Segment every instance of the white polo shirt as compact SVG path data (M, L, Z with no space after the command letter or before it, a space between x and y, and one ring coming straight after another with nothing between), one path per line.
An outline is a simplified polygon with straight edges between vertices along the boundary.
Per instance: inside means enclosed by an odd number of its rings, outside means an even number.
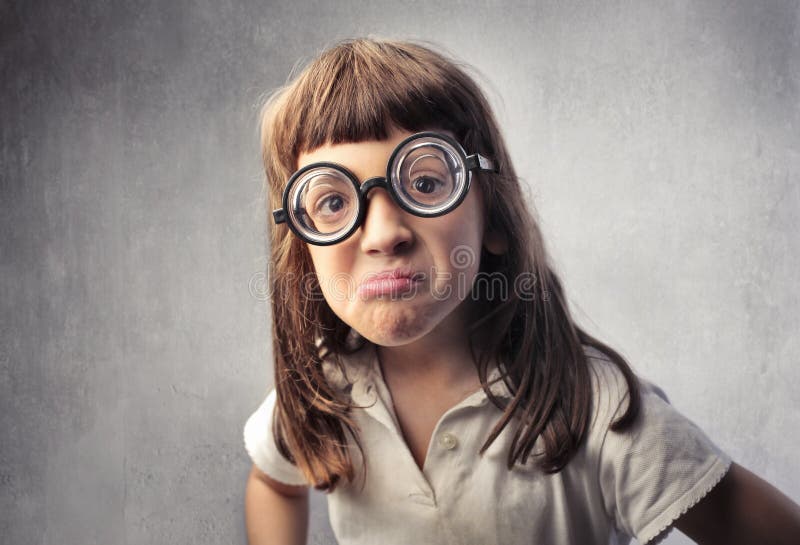
M730 458L712 443L696 425L672 408L661 390L642 379L642 410L634 427L622 433L608 431L609 424L627 407L627 388L623 375L602 353L587 348L593 378L592 422L587 440L561 472L549 475L538 469L532 459L523 467L506 468L507 453L513 435L511 423L482 456L477 453L501 413L480 389L447 411L436 424L422 470L417 466L400 432L388 389L382 377L372 344L345 359L346 377L326 367L327 379L345 391L349 388L354 403L367 407L353 412L360 427L367 466L367 477L362 491L358 481L342 483L328 497L330 523L340 545L510 544L626 544L633 535L641 544L666 535L665 530L718 483L729 468ZM297 468L279 455L271 433L271 418L276 397L274 389L244 426L245 445L254 463L271 478L291 485L307 484ZM493 393L507 398L510 394L501 381L492 386ZM541 451L541 441L533 451Z

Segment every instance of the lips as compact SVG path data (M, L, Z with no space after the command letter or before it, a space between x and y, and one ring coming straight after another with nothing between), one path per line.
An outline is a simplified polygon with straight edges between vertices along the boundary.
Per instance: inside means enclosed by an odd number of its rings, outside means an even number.
M408 294L416 290L417 286L423 281L425 277L424 273L405 267L368 274L358 287L358 295L363 298L370 298L388 295L393 296Z

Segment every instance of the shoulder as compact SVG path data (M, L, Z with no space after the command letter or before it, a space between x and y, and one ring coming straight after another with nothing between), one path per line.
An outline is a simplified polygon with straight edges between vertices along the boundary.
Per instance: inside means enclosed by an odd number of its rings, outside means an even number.
M626 412L631 401L631 389L625 374L619 366L608 355L593 347L584 347L590 376L592 399L591 403L592 421L592 434L602 436L606 434L610 425ZM634 373L633 378L637 389L639 410L631 430L641 426L643 419L664 416L664 411L671 411L669 400L665 392L657 385Z
M630 389L625 375L618 365L606 354L595 348L586 346L584 350L587 361L591 384L593 418L597 421L608 422L615 415L624 413L630 401ZM637 384L641 387L643 382L636 376Z
M245 448L253 460L257 460L263 457L264 450L271 445L272 421L272 416L277 398L277 392L273 388L256 410L250 415L245 424L243 431Z
M273 388L268 393L266 397L248 419L245 425L245 431L257 427L269 421L277 401L277 391Z
M277 400L277 391L272 389L261 404L251 415L246 422L243 432L245 448L255 466L262 472L275 480L287 485L298 486L307 484L306 480L295 465L281 455L274 440L272 425L272 417Z
M588 449L591 454L606 512L615 522L616 526L643 543L656 537L679 516L706 494L724 476L730 462L729 457L710 440L700 428L671 405L663 391L656 385L640 377L636 378L639 389L639 412L630 426L620 431L610 431L610 425L626 411L630 396L625 375L609 357L593 350L587 356L592 377L594 418L588 441Z
M585 346L584 353L586 357L591 380L592 392L596 399L618 404L628 395L628 386L624 374L608 355L593 347Z

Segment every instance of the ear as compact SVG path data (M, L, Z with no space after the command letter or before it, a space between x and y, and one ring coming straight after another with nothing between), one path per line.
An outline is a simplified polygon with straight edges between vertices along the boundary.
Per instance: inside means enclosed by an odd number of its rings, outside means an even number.
M483 243L484 248L490 253L496 255L504 255L508 250L508 239L501 233L494 229L487 229L484 234Z

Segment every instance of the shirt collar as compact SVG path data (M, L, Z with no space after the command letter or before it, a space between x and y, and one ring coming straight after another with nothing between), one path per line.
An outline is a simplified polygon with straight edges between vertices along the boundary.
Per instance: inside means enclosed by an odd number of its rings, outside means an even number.
M356 404L366 407L375 404L378 396L387 402L389 398L389 393L381 372L375 344L367 342L363 347L351 354L340 356L342 368L329 359L323 360L323 373L330 384L341 391L348 393ZM490 390L495 397L502 399L512 399L513 395L501 377L500 368L496 365L492 365L487 375ZM457 406L479 406L489 401L484 389L480 388L460 402Z

